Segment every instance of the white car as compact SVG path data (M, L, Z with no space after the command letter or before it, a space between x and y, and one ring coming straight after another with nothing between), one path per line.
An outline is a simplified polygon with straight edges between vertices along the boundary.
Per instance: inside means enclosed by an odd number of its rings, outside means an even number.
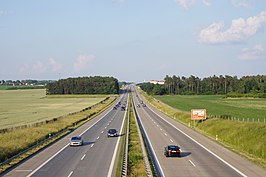
M73 136L70 141L70 146L82 146L83 144L83 140L82 140L81 136Z

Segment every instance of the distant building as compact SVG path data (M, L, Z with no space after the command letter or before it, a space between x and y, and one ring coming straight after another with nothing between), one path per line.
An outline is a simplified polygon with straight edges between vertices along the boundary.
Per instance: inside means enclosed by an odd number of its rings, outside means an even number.
M163 85L165 82L164 80L151 80L150 83Z

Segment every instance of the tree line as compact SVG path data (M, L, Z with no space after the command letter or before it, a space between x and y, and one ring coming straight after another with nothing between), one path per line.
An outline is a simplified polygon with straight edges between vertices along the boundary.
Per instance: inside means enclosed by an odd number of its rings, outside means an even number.
M224 75L216 76L216 75L204 78L200 78L192 75L189 77L182 76L182 77L174 75L171 77L167 75L164 79L165 81L164 85L155 84L147 83L142 83L138 85L149 94L157 95L172 94L182 95L197 94L230 94L236 96L242 94L246 94L259 95L259 97L266 97L266 76L262 75L252 76L245 76L238 79L237 76L233 76Z
M111 77L91 76L89 77L83 77L73 78L61 79L57 81L50 83L49 82L46 86L46 92L48 95L53 94L118 94L119 92L119 87L118 80L115 78Z

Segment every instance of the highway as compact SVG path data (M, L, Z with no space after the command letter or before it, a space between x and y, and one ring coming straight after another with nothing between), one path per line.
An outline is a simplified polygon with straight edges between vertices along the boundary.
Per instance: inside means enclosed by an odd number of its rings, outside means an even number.
M115 176L117 159L120 140L123 135L122 130L125 119L126 111L121 111L119 107L116 111L111 107L100 115L96 117L62 139L16 167L4 175L8 177L74 177L80 177L89 176L93 177L98 176ZM77 147L70 147L69 144L70 138L76 135L81 135L84 141L84 145ZM118 130L119 136L107 138L107 132L109 128L114 128ZM119 100L123 104L128 104L128 94L124 92Z
M265 170L257 166L213 141L187 127L168 117L144 102L148 106L144 107L142 103L143 99L140 94L135 93L133 97L135 108L150 141L162 172L162 176L171 177L177 176L186 177L190 176L197 177L195 176L214 177L229 177L248 176L252 177L259 176L266 176ZM181 157L171 157L166 158L163 153L164 151L164 146L168 145L173 144L180 146L182 151L181 153ZM139 103L140 107L135 106Z
M168 117L154 108L145 101L140 94L133 89L133 100L137 114L151 144L163 176L170 177L174 176L189 177L203 176L206 177L260 177L266 176L266 171L233 152L225 148L213 140L208 138L188 127ZM125 119L126 112L119 109L115 110L111 107L67 136L15 167L4 175L7 177L65 177L96 177L110 177L115 175L117 163L117 159L122 129ZM182 152L180 157L174 157L166 158L163 153L165 145L175 144L181 147ZM81 135L85 142L83 146L79 147L70 147L69 142L70 138L75 135ZM120 137L107 138L107 129L114 128L118 130ZM123 93L120 97L117 102L119 101L123 104L127 104L129 98L127 93ZM147 106L139 104L143 101ZM138 103L141 107L137 107Z

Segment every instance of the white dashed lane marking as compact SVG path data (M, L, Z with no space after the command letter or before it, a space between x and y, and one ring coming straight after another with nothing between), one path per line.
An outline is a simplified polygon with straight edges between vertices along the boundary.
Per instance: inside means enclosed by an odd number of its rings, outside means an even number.
M84 154L81 159L82 160L85 158L86 154Z
M69 177L73 174L73 172L72 170L68 176Z
M190 159L189 161L195 168L196 166Z

